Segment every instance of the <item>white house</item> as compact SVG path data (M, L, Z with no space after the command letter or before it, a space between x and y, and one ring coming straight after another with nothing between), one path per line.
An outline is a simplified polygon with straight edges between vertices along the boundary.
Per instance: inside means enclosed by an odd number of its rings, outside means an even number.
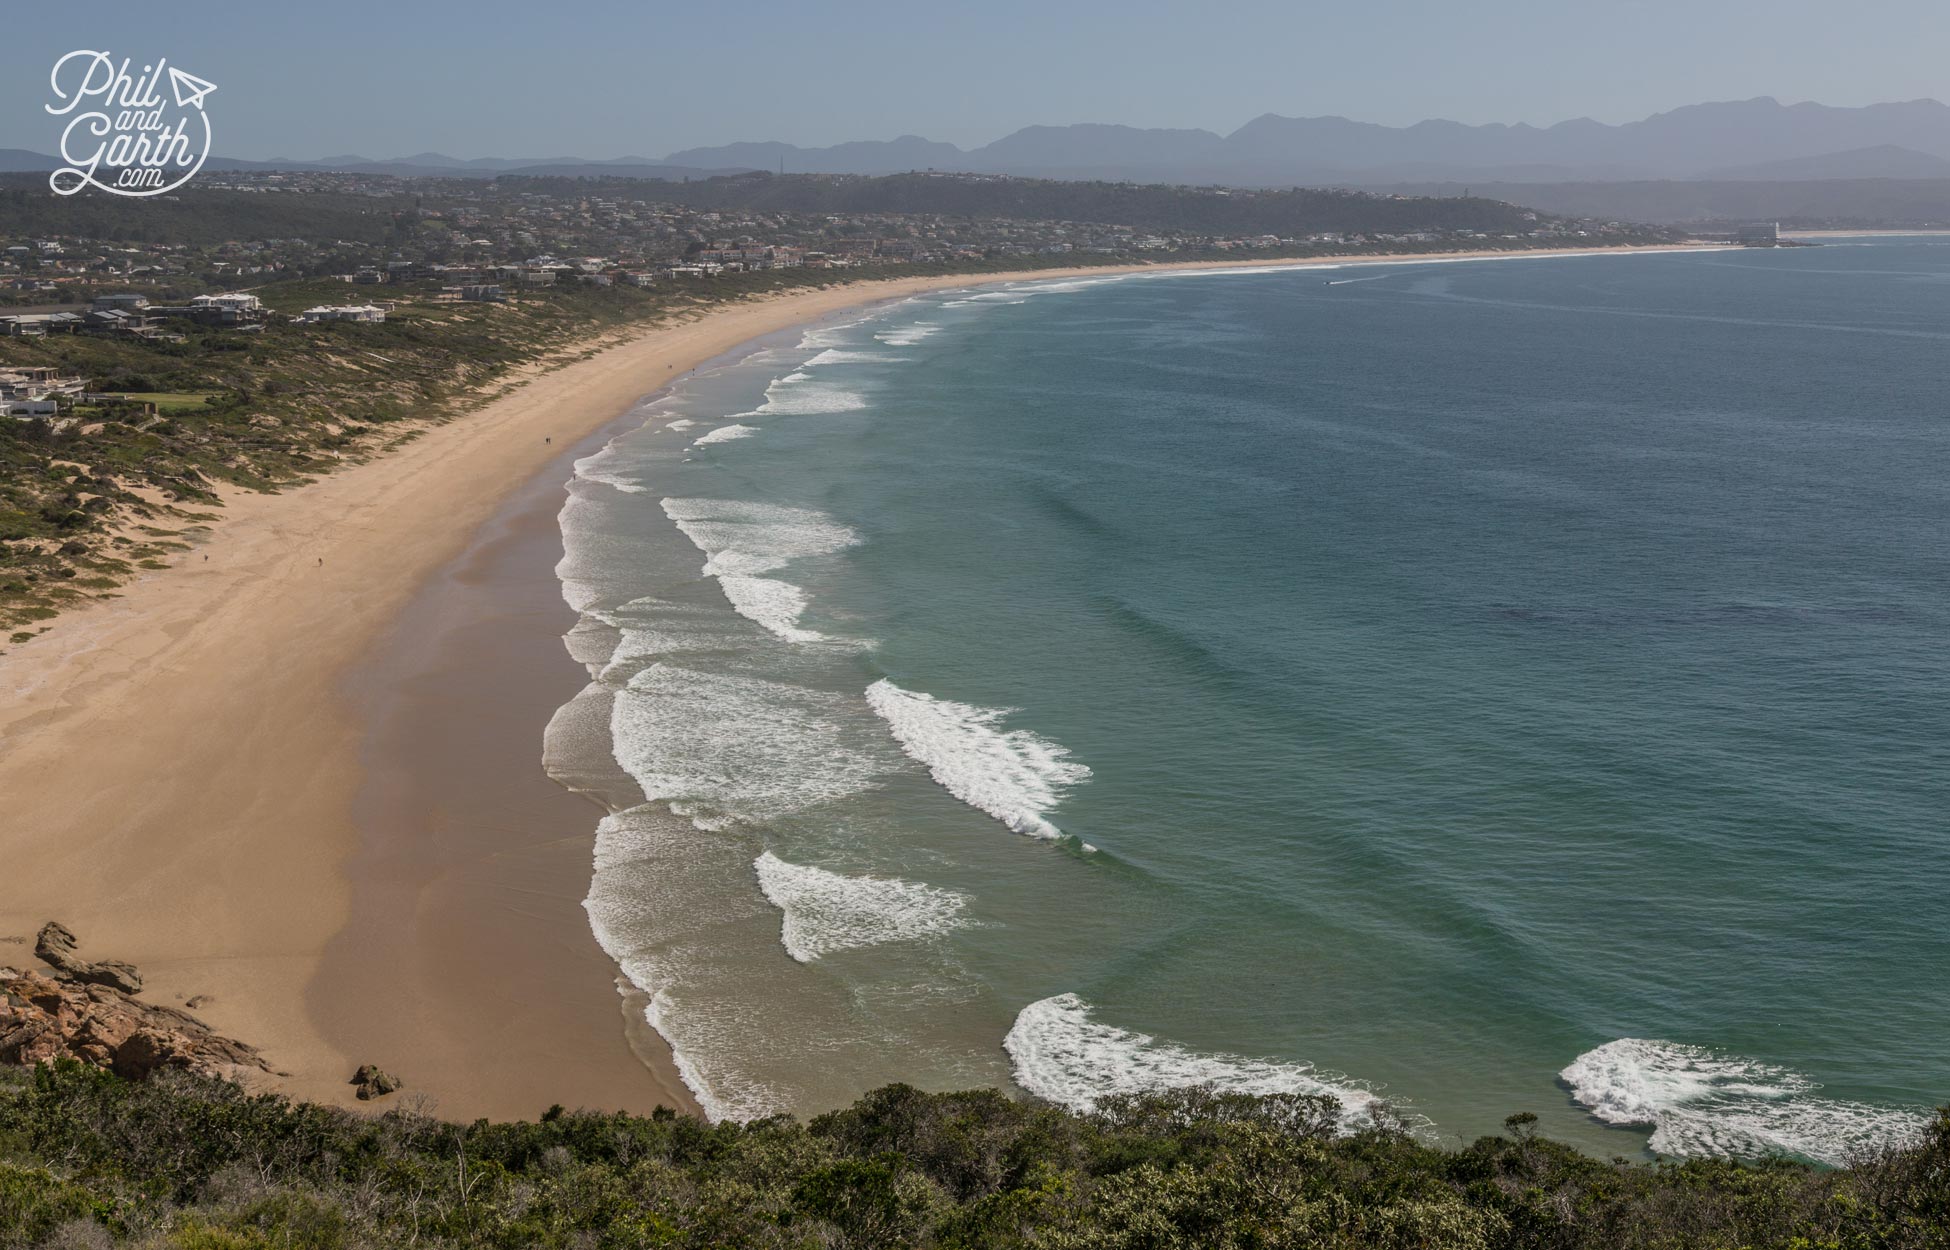
M298 316L297 320L301 323L310 324L329 321L381 322L386 320L386 310L376 305L318 306L307 310Z
M237 314L255 313L262 308L260 297L244 293L223 293L193 296L189 305L195 309L207 309Z

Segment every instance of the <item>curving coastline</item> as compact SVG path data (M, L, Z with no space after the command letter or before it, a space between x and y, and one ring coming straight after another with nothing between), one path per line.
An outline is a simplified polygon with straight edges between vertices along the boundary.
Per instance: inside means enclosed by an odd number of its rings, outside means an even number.
M847 308L927 290L974 285L966 276L873 283L725 307L695 321L644 331L621 344L556 370L391 454L286 495L234 498L197 553L209 557L132 584L121 597L69 615L55 631L0 658L0 786L11 815L0 835L0 934L26 934L57 914L144 967L159 1002L208 997L200 1013L221 1031L259 1046L293 1095L350 1105L346 1074L368 1060L400 1070L448 1116L531 1116L553 1100L643 1108L682 1097L671 1081L644 1080L613 1032L608 1059L593 1065L575 1042L619 1021L599 955L588 940L483 946L438 924L440 887L475 850L427 836L446 815L373 809L373 729L356 684L383 647L413 632L409 615L431 585L482 577L479 553L528 539L492 527L524 488L558 488L565 446L603 428L660 382L762 335ZM414 773L441 736L434 728L401 736L391 766ZM517 630L537 625L559 659L560 599L545 617L512 615ZM575 1021L523 988L541 983L586 1007ZM980 283L1112 274L1116 269L982 275ZM588 806L579 806L571 851L586 884ZM571 1069L606 1071L579 1094L558 1078ZM539 724L517 741L531 760ZM1386 263L1378 256L1323 263Z

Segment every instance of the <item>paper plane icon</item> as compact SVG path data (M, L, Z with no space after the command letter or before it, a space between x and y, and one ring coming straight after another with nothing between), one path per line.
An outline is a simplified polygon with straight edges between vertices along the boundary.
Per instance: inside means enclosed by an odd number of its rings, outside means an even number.
M169 72L172 87L178 107L197 107L201 110L204 96L217 89L216 85L171 66Z

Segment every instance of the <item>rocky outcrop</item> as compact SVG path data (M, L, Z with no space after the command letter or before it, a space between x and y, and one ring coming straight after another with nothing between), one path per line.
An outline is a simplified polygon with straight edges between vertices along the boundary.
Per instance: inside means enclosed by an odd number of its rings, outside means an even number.
M355 1095L361 1100L371 1100L396 1092L402 1084L398 1079L374 1065L367 1064L359 1066L350 1083L356 1086Z
M31 1065L66 1057L108 1069L128 1079L141 1080L161 1069L175 1069L246 1082L271 1070L254 1048L218 1034L184 1010L140 1001L121 986L142 984L136 969L115 961L92 963L74 957L74 934L52 923L43 930L35 951L54 968L49 975L0 967L0 1064Z
M79 958L75 953L79 942L73 933L57 922L50 922L41 929L36 941L35 955L54 967L64 979L89 984L103 985L130 995L140 993L143 979L134 967L121 961L90 962Z

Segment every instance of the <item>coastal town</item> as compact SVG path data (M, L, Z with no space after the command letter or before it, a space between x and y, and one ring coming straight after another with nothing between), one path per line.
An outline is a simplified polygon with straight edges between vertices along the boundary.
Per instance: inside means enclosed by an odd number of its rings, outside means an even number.
M206 176L204 190L292 202L310 197L365 201L366 237L237 237L196 244L52 232L0 241L0 305L75 303L128 289L149 298L158 319L179 315L161 310L187 307L206 318L222 307L173 299L174 292L209 295L301 278L333 277L353 286L411 287L415 295L495 302L521 290L571 283L630 286L778 269L848 270L868 267L1132 259L1209 255L1334 255L1382 251L1607 243L1647 237L1647 228L1623 222L1571 221L1513 209L1505 228L1335 229L1219 233L1102 222L888 211L832 213L706 209L659 198L676 190L668 184L617 179L405 179L374 175L248 172ZM4 322L4 333L35 333L16 311ZM966 175L957 181L982 184L1013 180ZM1251 193L1210 190L1209 198L1244 198Z

